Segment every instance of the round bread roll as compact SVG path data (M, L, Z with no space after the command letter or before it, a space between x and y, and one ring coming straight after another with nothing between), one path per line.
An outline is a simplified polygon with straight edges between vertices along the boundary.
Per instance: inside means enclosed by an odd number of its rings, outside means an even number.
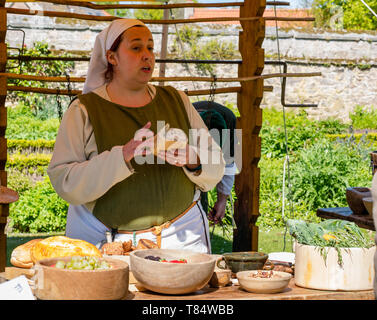
M110 243L106 243L101 247L101 251L103 254L110 255L123 255L124 251L122 242L112 242Z
M37 242L39 242L43 240L42 238L38 239L34 239L27 242L23 244L18 246L12 251L11 255L10 262L13 266L23 268L32 268L34 264L31 257L31 250Z
M40 260L46 258L51 258L71 256L88 256L103 257L100 251L97 247L90 243L82 240L76 239L72 239L68 237L62 236L54 236L45 239L37 243L32 247L31 252L31 257L33 262L35 263Z

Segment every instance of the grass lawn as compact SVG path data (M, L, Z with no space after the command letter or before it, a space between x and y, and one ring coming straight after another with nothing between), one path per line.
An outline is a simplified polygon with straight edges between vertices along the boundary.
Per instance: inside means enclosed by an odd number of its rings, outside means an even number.
M267 230L259 229L258 246L258 251L266 253L275 252L282 252L280 251L292 252L292 238L287 230L286 236L284 228L277 228L275 229ZM212 227L210 227L211 239L212 253L217 254L221 254L227 252L232 252L232 233L224 233L221 227L217 226L212 235ZM285 245L285 249L284 246L284 234L285 236Z

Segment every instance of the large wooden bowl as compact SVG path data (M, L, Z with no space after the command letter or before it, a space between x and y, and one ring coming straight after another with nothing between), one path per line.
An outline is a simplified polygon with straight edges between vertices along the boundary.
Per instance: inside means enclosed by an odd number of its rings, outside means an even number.
M112 269L94 270L79 270L61 269L50 266L54 264L59 260L69 261L72 257L65 257L63 258L51 258L38 261L35 266L35 288L34 293L37 298L44 300L116 300L125 297L128 291L129 281L129 265L123 261L107 258L102 258L112 265Z
M144 249L134 251L130 253L130 261L133 275L138 282L145 288L155 292L166 294L187 294L202 289L210 280L215 269L216 257L208 254L198 253L186 250L158 249ZM153 261L144 258L147 256L158 256L167 260L180 259L186 259L188 263L172 263Z

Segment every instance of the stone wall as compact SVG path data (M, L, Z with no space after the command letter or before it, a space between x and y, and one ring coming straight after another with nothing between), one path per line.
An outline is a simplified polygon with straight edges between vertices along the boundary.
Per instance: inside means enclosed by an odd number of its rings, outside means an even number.
M349 121L349 113L358 105L377 109L377 33L341 33L317 32L291 29L293 30L279 30L279 44L280 60L289 62L288 72L322 72L322 77L300 78L291 78L287 79L286 96L286 103L316 103L319 107L307 109L308 114L315 119L334 117L345 121ZM36 41L48 41L53 49L69 51L85 55L89 55L94 43L95 36L108 24L81 20L70 20L59 18L37 17L9 15L8 22L9 29L21 29L25 31L25 44L30 46ZM238 48L238 34L241 29L239 25L217 25L196 24L205 34L200 41L204 42L215 38L221 41L231 42ZM265 85L273 85L274 92L266 92L261 107L274 107L281 108L280 99L280 78L265 80ZM276 30L272 28L266 28L266 38L263 44L266 55L266 60L278 60L278 51ZM187 75L197 76L198 72L192 64L187 72L187 66L176 64L168 64L166 70L166 76ZM216 65L216 77L237 77L237 65ZM11 47L20 47L22 42L21 32L9 31L7 35L7 41ZM209 83L178 83L171 83L179 89L198 89L209 88ZM215 97L216 102L236 105L236 94L222 94ZM152 25L151 29L154 36L156 52L159 52L161 40L161 26ZM88 63L77 63L74 75L85 76ZM266 65L263 73L272 73L279 72L279 67ZM172 24L169 28L169 44L172 45L176 30ZM237 86L239 83L217 83L217 87L230 86ZM193 101L205 99L206 97L192 97ZM158 64L156 64L155 75L158 75ZM79 89L83 86L75 84L75 89ZM234 59L240 59L237 51Z

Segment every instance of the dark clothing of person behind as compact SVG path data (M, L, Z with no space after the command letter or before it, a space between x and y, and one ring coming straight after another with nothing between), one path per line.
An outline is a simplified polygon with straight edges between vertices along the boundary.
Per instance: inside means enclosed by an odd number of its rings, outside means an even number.
M209 130L215 129L219 129L219 136L213 137L216 142L222 149L224 155L224 159L227 165L231 164L234 160L234 142L237 141L235 136L236 122L236 117L232 111L228 108L218 103L209 101L199 101L192 104L201 116L204 122ZM207 192L201 192L201 202L204 210L208 214L208 196ZM223 129L228 129L226 133L221 130Z

